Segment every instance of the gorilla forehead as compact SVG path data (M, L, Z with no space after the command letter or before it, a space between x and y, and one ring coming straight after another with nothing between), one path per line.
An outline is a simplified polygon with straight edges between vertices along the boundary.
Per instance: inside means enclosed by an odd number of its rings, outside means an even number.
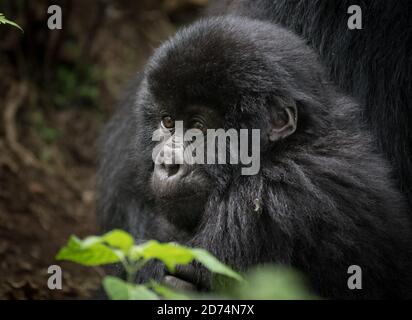
M296 81L305 83L305 78L313 77L319 70L316 59L313 54L302 42L297 36L280 27L242 18L227 17L203 20L179 32L156 51L152 58L149 62L145 72L149 89L160 101L180 103L193 103L209 101L213 104L229 103L237 101L242 97L283 92L290 92ZM296 62L297 58L301 62L296 69ZM295 87L302 87L301 83Z

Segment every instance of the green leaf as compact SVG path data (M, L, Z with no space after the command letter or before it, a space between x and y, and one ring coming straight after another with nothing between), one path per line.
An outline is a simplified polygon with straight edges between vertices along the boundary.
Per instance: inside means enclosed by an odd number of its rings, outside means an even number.
M123 256L119 251L114 250L99 242L99 237L89 237L85 242L81 240L74 236L72 236L65 247L61 248L56 257L57 260L63 260L75 262L87 266L97 266L101 265L114 263L122 261Z
M238 281L243 281L243 280L242 276L221 262L211 254L207 251L203 249L192 249L192 253L194 254L195 259L201 263L209 270L214 273L220 274L234 279Z
M109 298L113 300L158 300L158 296L148 288L142 285L133 285L126 282L120 279L115 277L108 276L103 279L103 286Z
M176 291L153 281L152 281L150 285L153 291L154 291L159 295L164 298L170 300L189 300L190 298L189 296L184 294L180 292L176 292Z
M101 244L103 242L102 237L98 236L91 236L87 237L83 240L80 239L76 237L77 242L79 243L79 247L83 249L86 249L91 247L97 244Z
M124 231L120 230L114 230L101 236L92 236L88 237L83 240L79 240L82 248L87 248L96 244L99 243L107 244L110 247L120 249L123 253L127 254L129 250L133 245L134 241L131 235Z
M103 280L103 286L109 298L113 300L129 300L129 291L128 284L122 280L118 278L109 276L106 276Z
M145 244L141 245L135 245L131 247L128 254L128 258L133 261L137 261L144 258L144 248Z
M152 291L145 286L143 285L129 285L130 289L130 300L159 300L159 297Z
M242 277L237 273L227 266L220 262L212 255L205 250L201 249L193 249L173 243L159 243L158 241L152 240L142 245L134 246L130 251L130 256L134 261L142 258L146 260L153 259L157 259L163 262L171 273L174 273L176 265L186 265L190 263L195 259L202 263L209 270L214 273L224 275L242 282Z
M19 29L23 32L24 32L22 28L16 23L12 21L7 19L2 12L1 14L0 12L0 24L7 24L15 27Z
M132 236L126 232L121 230L114 230L102 236L103 241L107 243L110 246L122 250L126 255L130 249L133 245L134 244L134 240Z
M159 243L158 241L152 240L141 246L140 248L142 256L145 260L153 259L157 259L163 262L171 273L174 273L176 265L186 265L190 263L194 258L194 254L192 253L192 249L173 243Z
M235 299L280 300L297 300L318 299L308 289L302 275L293 269L279 266L264 266L256 268L247 274L246 281L238 284L233 291Z
M134 242L132 237L126 232L119 230L114 230L102 236L91 236L81 240L75 236L71 236L66 247L63 247L59 252L56 258L58 260L66 260L89 266L96 266L114 263L122 261L129 250L133 245Z

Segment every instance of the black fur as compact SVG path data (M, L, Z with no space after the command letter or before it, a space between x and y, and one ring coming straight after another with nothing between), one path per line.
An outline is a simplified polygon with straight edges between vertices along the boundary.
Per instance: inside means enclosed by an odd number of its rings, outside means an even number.
M109 124L103 137L104 146L100 173L100 214L106 229L118 227L131 231L137 239L158 239L162 241L175 241L209 250L220 259L239 270L263 263L276 263L294 266L307 275L313 287L321 296L336 298L404 298L410 296L411 283L409 267L411 228L404 198L393 185L387 163L374 149L369 133L361 128L358 103L339 92L325 77L316 55L297 36L273 24L241 18L221 18L203 20L181 31L156 51L140 79L133 85L119 112ZM198 203L203 212L198 227L190 232L180 230L169 222L155 205L156 193L149 187L153 166L151 155L154 144L150 139L160 120L158 110L163 104L182 109L191 104L199 104L219 110L225 122L225 128L262 128L261 171L255 176L241 176L237 167L223 165L203 166L201 170L213 180L206 203ZM271 110L278 96L287 96L297 102L299 116L297 131L285 140L272 144L265 135ZM347 286L349 265L360 265L363 270L363 289L351 291ZM165 270L154 262L139 274L139 282L152 277L161 279ZM197 280L209 281L207 274L199 267ZM171 200L169 210L176 210Z
M321 60L327 67L332 79L345 91L358 98L364 107L363 117L377 139L379 147L391 162L397 182L408 199L410 208L412 208L412 58L412 2L407 0L259 0L219 0L210 12L214 14L233 14L283 24L304 37L313 48L320 54ZM363 18L363 29L352 31L347 26L348 16L347 11L349 6L356 4L362 8Z

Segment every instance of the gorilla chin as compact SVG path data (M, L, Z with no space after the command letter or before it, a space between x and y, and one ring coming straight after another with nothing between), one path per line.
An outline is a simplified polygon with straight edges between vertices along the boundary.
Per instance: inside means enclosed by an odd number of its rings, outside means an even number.
M186 164L166 164L162 163L154 165L151 181L151 189L154 196L156 205L159 212L164 215L170 222L178 227L190 232L194 230L198 223L208 197L211 186L209 179L195 171L194 167Z

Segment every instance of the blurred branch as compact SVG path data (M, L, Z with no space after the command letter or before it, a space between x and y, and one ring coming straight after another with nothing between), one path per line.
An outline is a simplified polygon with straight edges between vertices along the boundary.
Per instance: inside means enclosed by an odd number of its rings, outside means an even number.
M82 190L63 167L59 172L53 173L38 160L32 152L28 150L19 142L17 129L16 128L16 116L21 106L22 106L28 95L28 85L24 81L19 84L13 83L6 101L3 118L5 130L6 141L10 148L24 165L33 167L39 170L41 170L49 174L53 174L59 176L76 194L80 199L82 192Z
M12 84L5 106L3 119L4 121L4 126L5 130L6 140L10 148L19 158L23 163L29 166L39 167L39 164L34 155L22 145L18 142L18 135L16 127L16 115L20 107L21 107L27 96L28 92L27 84L24 81L19 84Z

